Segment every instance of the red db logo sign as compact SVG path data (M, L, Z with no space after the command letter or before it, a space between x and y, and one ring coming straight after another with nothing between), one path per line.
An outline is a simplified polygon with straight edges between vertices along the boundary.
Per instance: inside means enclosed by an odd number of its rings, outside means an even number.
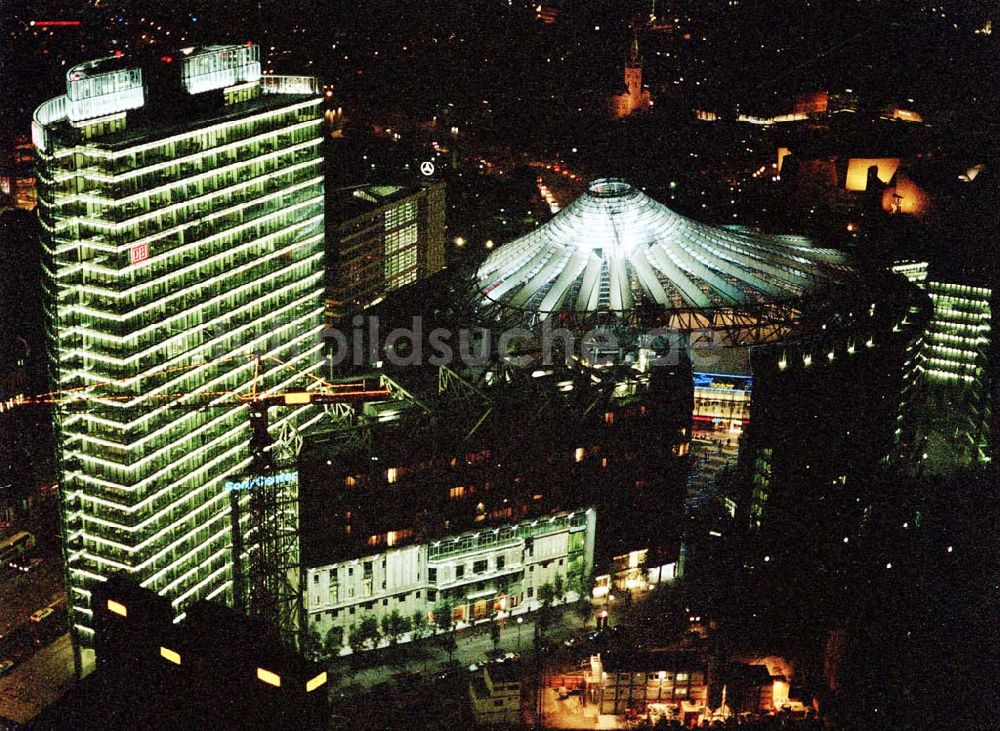
M140 244L130 248L130 262L134 265L143 261L149 258L149 248L148 244Z

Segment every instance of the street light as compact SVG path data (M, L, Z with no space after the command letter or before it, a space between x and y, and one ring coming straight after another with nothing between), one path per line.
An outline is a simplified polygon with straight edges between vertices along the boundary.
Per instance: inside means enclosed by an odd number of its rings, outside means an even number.
M517 617L517 649L520 650L520 634L521 626L523 622L523 617Z

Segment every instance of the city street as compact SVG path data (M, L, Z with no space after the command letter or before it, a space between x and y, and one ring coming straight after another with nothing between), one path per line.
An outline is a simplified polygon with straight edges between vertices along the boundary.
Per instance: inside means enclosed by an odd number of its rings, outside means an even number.
M25 723L37 716L41 709L57 700L74 681L73 655L69 634L65 633L56 641L41 649L0 679L0 719L7 719L19 724Z
M402 663L387 664L345 672L340 678L340 687L354 685L369 689L383 683L390 682L401 672L410 672L427 676L446 668L449 656L437 643L434 637L418 641L408 649L419 651L422 656ZM467 667L474 663L482 663L493 649L493 644L486 624L471 628L456 632L456 649L452 658L462 667ZM503 652L518 652L526 659L532 652L536 614L525 614L519 631L516 618L507 618L501 630L499 650ZM545 632L546 642L560 646L565 639L578 635L585 625L573 606L566 606L560 618ZM350 662L348 658L344 658L337 664ZM384 649L375 651L390 656Z
M29 573L25 573L12 569L4 569L0 579L0 637L7 637L15 627L27 621L31 613L40 608L65 599L65 591L59 554L48 551L36 553L44 561Z

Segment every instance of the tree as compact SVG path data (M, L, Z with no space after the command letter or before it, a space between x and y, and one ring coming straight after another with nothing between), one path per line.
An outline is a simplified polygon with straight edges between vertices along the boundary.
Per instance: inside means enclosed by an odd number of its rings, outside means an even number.
M315 627L309 625L302 639L302 653L308 660L315 661L326 659L327 654L321 640L319 632Z
M453 632L447 632L438 638L438 641L443 649L448 653L449 658L449 662L451 662L453 658L453 654L458 646Z
M594 581L594 570L589 571L581 570L573 575L570 579L570 584L569 588L576 591L581 599L588 599L592 596L592 592Z
M362 634L360 625L356 624L351 626L348 638L348 643L351 648L352 652L356 655L364 649L365 640Z
M380 639L380 635L377 620L372 616L368 616L363 619L360 624L352 627L349 638L349 643L353 651L357 653L364 649L373 648L377 646Z
M453 629L454 623L452 618L453 608L453 603L448 597L443 597L434 608L434 620L437 627L441 630L447 632Z
M490 628L490 635L493 646L494 653L497 652L501 637L501 629L500 624L497 620L494 614L491 619Z
M542 633L552 624L552 604L555 597L555 589L552 583L547 582L540 586L537 593L541 604L536 620L536 631Z
M535 621L533 633L533 643L536 663L541 664L541 657L543 646L543 635L542 614Z
M414 612L410 619L412 635L413 639L418 640L423 638L428 633L428 622L426 613L418 610L419 611Z
M565 595L567 588L563 574L557 573L554 580L553 586L555 598L561 600Z
M335 657L339 654L344 642L344 628L341 626L331 626L326 635L325 642L326 649L331 657Z
M575 605L575 610L580 618L585 622L590 618L593 610L592 603L592 589L594 581L594 576L593 571L589 572L582 570L573 574L568 577L569 589L577 591L578 599Z
M382 635L388 638L390 645L395 645L401 636L410 630L410 622L409 618L402 616L398 610L394 609L391 613L383 617L381 626L382 630Z
M556 594L555 589L552 583L546 582L539 587L537 594L543 608L547 608L552 604Z

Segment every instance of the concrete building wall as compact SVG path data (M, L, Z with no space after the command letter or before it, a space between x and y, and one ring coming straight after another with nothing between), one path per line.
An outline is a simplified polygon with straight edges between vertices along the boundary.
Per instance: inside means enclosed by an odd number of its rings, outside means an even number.
M345 642L351 628L369 615L379 622L395 610L408 618L418 611L430 620L446 595L453 606L455 619L462 625L483 619L496 612L521 613L539 607L538 590L545 583L555 583L557 574L563 577L566 598L576 598L573 577L567 575L570 569L588 576L593 566L593 549L596 514L593 508L552 517L552 533L546 532L546 518L504 528L514 535L493 545L480 545L477 539L485 532L460 534L440 541L390 549L381 553L306 569L305 602L308 626L324 638L332 626L344 627ZM452 553L430 557L432 545L438 549L449 540L459 547Z

